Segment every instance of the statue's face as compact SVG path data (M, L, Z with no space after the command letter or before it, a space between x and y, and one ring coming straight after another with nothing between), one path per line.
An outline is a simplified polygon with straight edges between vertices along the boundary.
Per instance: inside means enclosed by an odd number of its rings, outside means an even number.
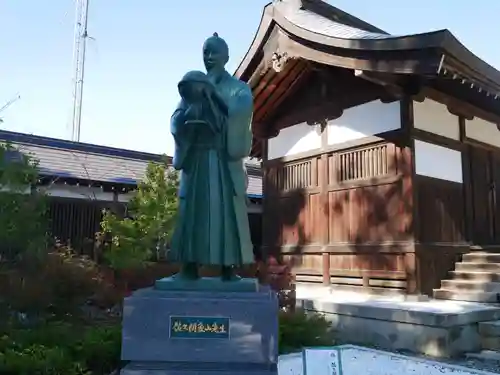
M212 70L222 70L227 62L228 58L227 50L222 42L217 38L208 38L203 47L203 53L204 65L208 72Z

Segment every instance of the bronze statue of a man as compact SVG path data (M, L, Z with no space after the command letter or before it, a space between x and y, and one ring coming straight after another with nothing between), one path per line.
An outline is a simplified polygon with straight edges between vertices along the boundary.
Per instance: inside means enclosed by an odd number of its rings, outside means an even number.
M253 248L250 236L246 199L247 178L243 160L250 154L252 138L251 128L253 109L253 99L250 86L227 73L225 66L229 58L229 50L226 42L216 34L207 39L203 47L203 58L207 73L194 71L186 74L179 84L181 100L171 119L171 131L175 141L174 168L181 171L179 194L179 215L171 246L170 259L182 263L181 272L175 276L191 280L198 278L198 265L220 265L222 279L226 281L239 279L234 273L235 266L253 263Z

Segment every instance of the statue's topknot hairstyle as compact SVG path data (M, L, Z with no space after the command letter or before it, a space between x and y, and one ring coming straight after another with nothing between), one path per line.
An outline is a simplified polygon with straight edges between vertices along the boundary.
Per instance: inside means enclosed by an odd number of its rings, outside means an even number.
M224 50L224 51L228 58L229 56L229 48L225 40L221 38L217 32L214 32L212 36L207 39L207 42L212 40L221 45Z

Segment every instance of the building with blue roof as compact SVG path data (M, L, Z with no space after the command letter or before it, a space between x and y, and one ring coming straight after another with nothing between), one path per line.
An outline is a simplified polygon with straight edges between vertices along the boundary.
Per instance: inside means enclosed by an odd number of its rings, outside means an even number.
M157 154L129 150L8 131L0 130L0 141L11 143L16 150L10 157L14 159L21 154L29 155L38 161L40 178L38 188L44 190L50 201L49 211L51 220L50 230L53 236L63 243L85 252L91 252L95 244L95 233L99 231L103 209L110 209L117 213L126 214L126 204L130 198L132 192L143 178L149 162L164 162L171 163L171 157ZM249 180L248 188L249 216L254 243L260 244L260 224L262 189L262 176L259 163L250 159L246 164Z

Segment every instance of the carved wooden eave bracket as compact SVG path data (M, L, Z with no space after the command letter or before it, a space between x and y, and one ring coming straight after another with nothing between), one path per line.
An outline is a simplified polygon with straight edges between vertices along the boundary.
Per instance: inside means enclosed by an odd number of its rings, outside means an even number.
M332 94L330 85L334 83L330 81L328 73L324 70L319 70L318 73L322 76L320 88L318 95L319 101L326 104L317 105L312 107L312 110L308 111L309 116L306 122L308 125L313 126L319 125L320 127L321 133L323 133L329 121L341 117L343 113L343 109L337 105L335 105L331 102Z
M426 98L425 94L422 92L416 95L412 95L411 98L411 99L420 103L424 102Z
M273 137L279 135L280 130L287 127L295 124L304 123L311 126L320 126L321 132L323 132L329 121L336 119L342 116L343 112L342 108L335 106L331 103L327 103L325 104L313 106L299 112L295 111L280 119L275 123L273 128L269 130Z
M281 72L285 69L286 65L290 58L287 52L283 50L283 52L278 50L272 54L271 60L272 64L272 68L276 73L280 73Z
M475 116L473 115L465 109L459 107L459 105L451 101L446 97L441 96L438 102L442 102L446 107L449 113L456 116L461 117L469 121L473 120ZM421 93L421 95L415 96L411 98L420 103L426 102L428 95L430 100L435 100L435 92L431 90L426 90Z
M328 122L339 118L343 115L343 109L339 107L332 106L332 104L325 104L327 105L322 105L311 108L308 112L309 117L306 123L311 126L319 125L322 133L328 124Z
M273 123L273 127L269 124L263 123L254 124L253 127L254 131L253 134L256 139L263 140L277 137L280 133L281 129L285 128L289 126L303 122L310 126L317 126L319 125L321 132L324 132L329 121L336 119L342 116L343 112L342 108L332 108L331 104L327 105L322 105L310 108L300 113L300 117L295 111Z
M470 121L474 119L474 116L471 114L461 109L454 105L447 105L447 110L452 114L456 116L465 118L465 119Z
M278 136L280 132L280 129L270 128L269 129L267 134L267 138L274 138Z
M268 124L264 123L254 123L252 128L254 137L259 140L264 140L276 137L279 135L279 130L276 129Z
M321 133L323 133L325 130L328 124L328 119L327 118L317 121L312 121L310 120L306 122L309 126L318 126L319 124L320 132Z

